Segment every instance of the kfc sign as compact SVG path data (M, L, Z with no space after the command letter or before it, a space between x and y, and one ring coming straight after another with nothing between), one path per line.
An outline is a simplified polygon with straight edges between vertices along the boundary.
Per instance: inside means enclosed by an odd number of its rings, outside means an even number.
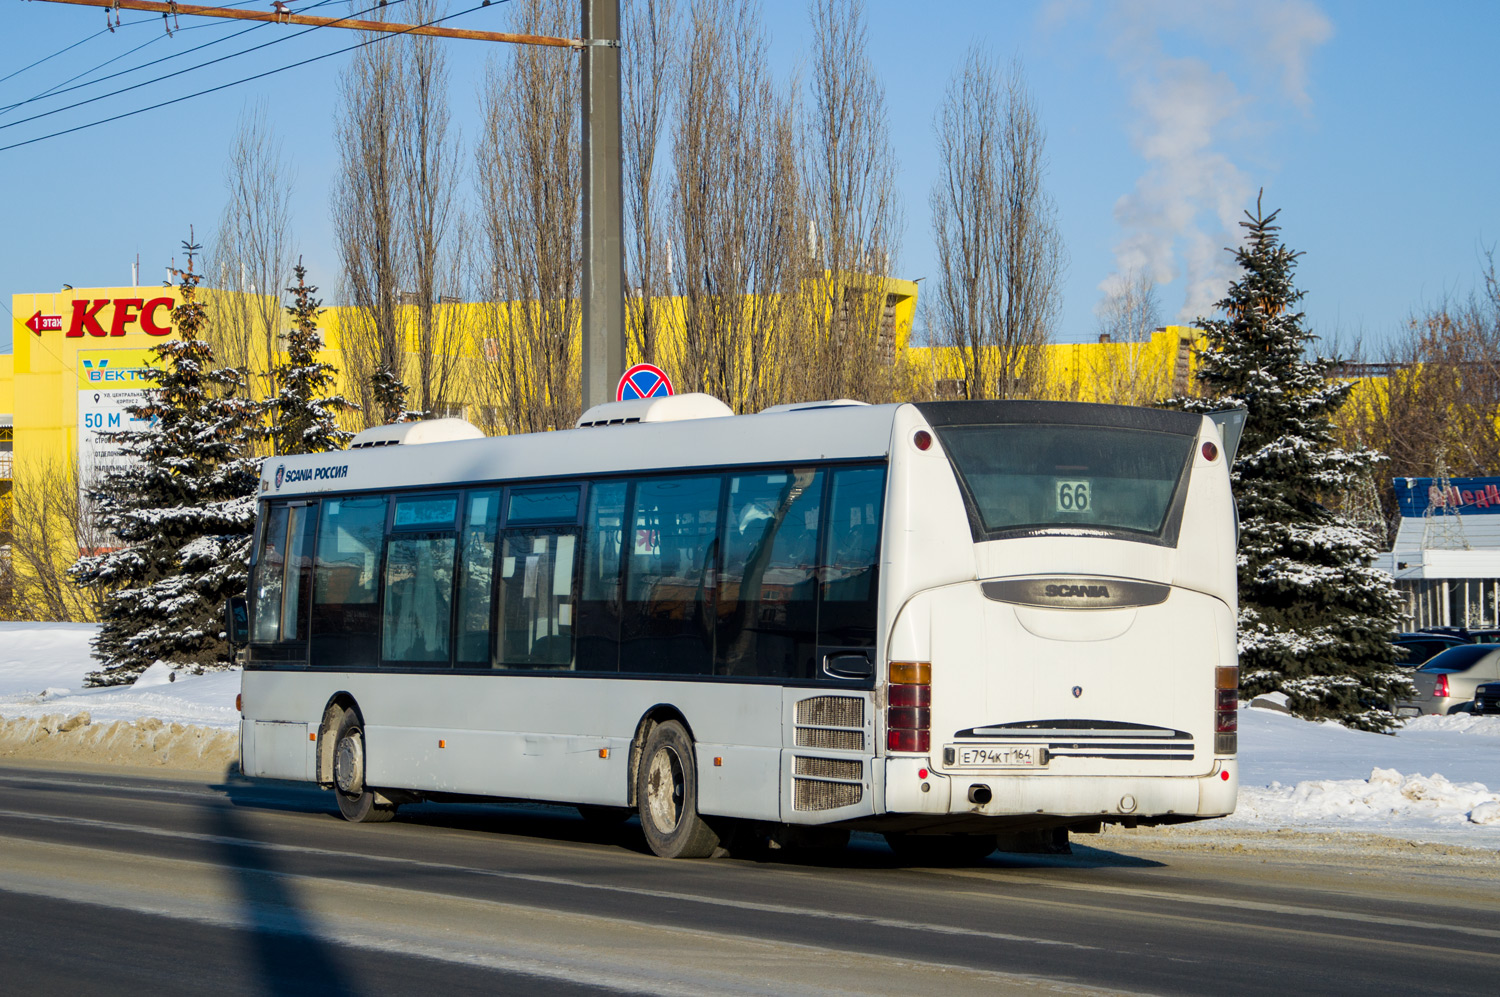
M141 298L97 299L80 299L72 301L72 312L65 336L70 337L121 337L134 330L128 327L138 324L139 330L154 336L167 336L173 331L169 323L174 303L172 298L163 296L148 300ZM112 304L113 308L106 319L106 309Z

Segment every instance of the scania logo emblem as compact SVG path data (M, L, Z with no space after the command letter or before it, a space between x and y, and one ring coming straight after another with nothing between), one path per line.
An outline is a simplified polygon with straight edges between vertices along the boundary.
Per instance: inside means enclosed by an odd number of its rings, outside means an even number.
M278 465L275 475L274 487L278 490L282 486L285 470L284 465Z
M1050 584L1045 586L1044 595L1050 598L1102 598L1107 599L1111 597L1108 587L1102 584Z
M1080 698L1083 692L1083 687L1075 685L1071 691L1074 698Z

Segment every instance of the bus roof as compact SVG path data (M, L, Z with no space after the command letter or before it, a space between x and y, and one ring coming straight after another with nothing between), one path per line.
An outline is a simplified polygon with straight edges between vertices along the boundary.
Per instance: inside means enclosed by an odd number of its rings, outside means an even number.
M885 458L888 453L897 404L888 405L820 407L733 417L595 427L437 443L268 458L263 465L260 493L264 497L340 491L450 485L471 482L638 472L647 470Z
M502 481L729 466L792 464L815 461L884 459L889 454L894 421L901 404L871 405L811 402L788 410L784 407L752 415L601 426L547 432L270 458L263 464L260 494L274 496L411 487L439 487L473 482ZM1183 434L1196 433L1202 425L1202 415L1113 405L1034 401L977 401L917 403L915 407L933 426L972 423L1040 421L1076 425L1122 426Z

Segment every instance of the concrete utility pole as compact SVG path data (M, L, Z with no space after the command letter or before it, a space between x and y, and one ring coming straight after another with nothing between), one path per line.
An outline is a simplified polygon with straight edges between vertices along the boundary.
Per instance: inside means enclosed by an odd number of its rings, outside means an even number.
M620 0L581 0L584 47L582 55L582 245L583 257L582 288L582 409L614 399L615 387L625 367L624 288L622 193L620 44Z

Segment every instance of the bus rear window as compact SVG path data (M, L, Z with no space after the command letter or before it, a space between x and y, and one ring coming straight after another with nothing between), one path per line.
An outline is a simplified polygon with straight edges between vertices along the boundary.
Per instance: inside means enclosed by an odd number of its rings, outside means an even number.
M1075 531L1141 539L1173 545L1176 541L1179 500L1195 438L1179 434L1114 427L1028 424L956 425L939 428L939 435L966 492L985 539Z

